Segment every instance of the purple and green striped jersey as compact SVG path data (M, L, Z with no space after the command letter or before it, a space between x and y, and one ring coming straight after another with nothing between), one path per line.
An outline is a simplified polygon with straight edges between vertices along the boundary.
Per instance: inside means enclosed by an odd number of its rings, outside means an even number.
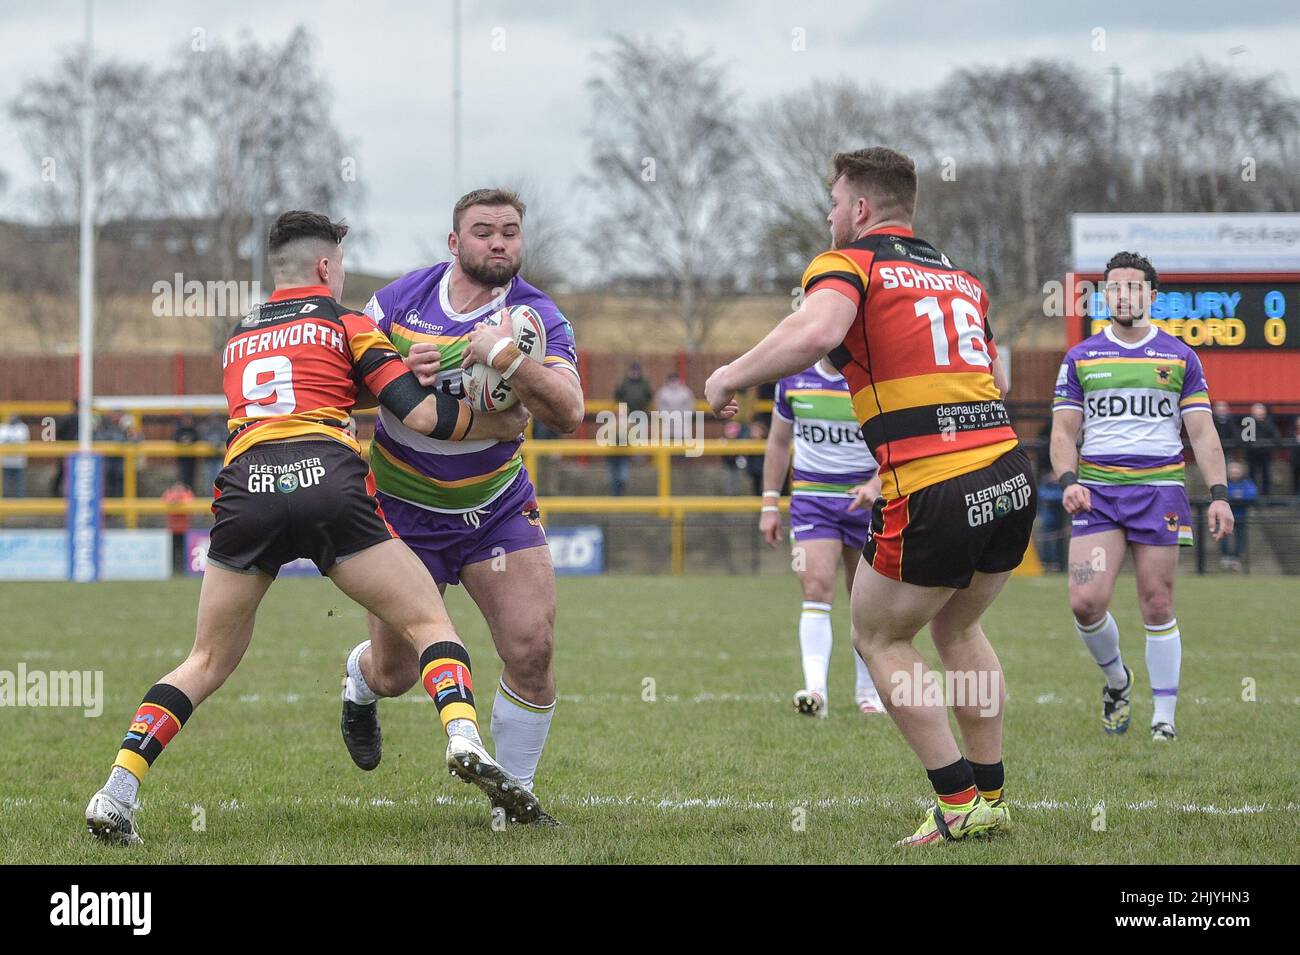
M816 365L780 380L775 390L774 413L782 419L792 423L794 440L792 491L793 495L841 496L869 480L876 473L877 464L860 433L847 382L839 373L827 374Z
M436 386L458 398L463 396L461 364L468 346L468 335L475 324L502 308L528 304L541 315L548 338L543 362L547 367L567 369L578 375L576 348L571 325L549 297L516 276L494 300L470 313L457 314L450 305L448 288L451 263L440 263L432 267L411 272L376 292L365 309L404 357L416 343L432 343L439 348L441 363ZM434 439L407 428L393 414L380 407L370 461L377 488L389 495L435 511L459 513L483 507L504 492L522 471L521 438L507 442L481 440L452 442Z
M1183 485L1184 479L1182 415L1198 411L1212 411L1200 358L1190 346L1153 326L1141 341L1128 345L1114 336L1109 326L1069 349L1061 366L1056 384L1053 410L1077 410L1083 413L1083 442L1077 474L1080 482L1108 485Z

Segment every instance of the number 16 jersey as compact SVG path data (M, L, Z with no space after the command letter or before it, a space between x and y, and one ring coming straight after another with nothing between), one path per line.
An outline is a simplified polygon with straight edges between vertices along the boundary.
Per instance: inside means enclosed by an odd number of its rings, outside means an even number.
M854 411L869 448L879 463L883 497L894 500L941 481L985 467L1018 445L990 367L998 352L987 320L988 296L980 281L905 228L889 227L868 233L846 247L820 254L809 265L801 281L806 294L827 288L841 293L856 305L857 313L846 337L827 357L848 381Z

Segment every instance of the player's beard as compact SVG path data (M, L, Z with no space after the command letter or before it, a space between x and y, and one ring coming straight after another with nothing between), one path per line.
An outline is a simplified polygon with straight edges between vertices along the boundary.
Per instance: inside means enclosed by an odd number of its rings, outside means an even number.
M840 249L850 244L857 238L847 229L842 231L838 228L832 226L831 243L831 249L836 250Z
M486 255L482 261L472 261L461 255L460 260L460 266L465 275L478 284L488 288L497 288L503 286L518 274L520 263L516 261L490 263Z

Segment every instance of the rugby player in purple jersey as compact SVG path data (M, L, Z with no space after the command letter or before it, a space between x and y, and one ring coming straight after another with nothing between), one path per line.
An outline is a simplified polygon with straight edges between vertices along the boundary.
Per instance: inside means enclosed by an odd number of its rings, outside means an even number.
M1191 512L1184 487L1183 426L1212 498L1208 513L1209 532L1218 540L1232 532L1234 519L1227 501L1225 458L1213 421L1207 384L1195 350L1150 323L1149 311L1158 283L1157 271L1144 256L1122 251L1109 260L1102 279L1111 323L1067 351L1055 387L1051 459L1073 527L1069 551L1069 597L1077 632L1104 675L1102 722L1106 734L1124 734L1130 724L1133 674L1121 657L1118 625L1108 609L1126 550L1132 553L1146 638L1145 657L1153 697L1152 740L1162 742L1176 740L1175 715L1181 668L1181 636L1172 601L1180 545L1192 544Z
M519 440L443 442L413 431L381 408L370 458L379 500L392 527L423 563L442 592L448 585L463 584L483 615L504 666L492 708L491 727L498 762L530 792L554 714L556 690L552 661L556 604L554 573L533 485L523 463ZM377 291L364 310L390 339L421 382L460 397L462 368L477 361L509 373L509 383L528 413L558 433L574 432L585 416L572 327L552 300L518 276L523 253L525 205L513 191L481 188L462 197L454 207L448 245L452 261L413 271ZM369 619L369 636L347 658L341 731L350 754L360 769L374 769L382 754L377 699L402 695L422 679L419 660L406 640L373 615ZM510 344L488 357L511 328L485 326L482 321L502 308L529 305L543 320L547 340L543 361L514 361L519 351ZM555 824L534 799L532 810L506 819L520 824Z

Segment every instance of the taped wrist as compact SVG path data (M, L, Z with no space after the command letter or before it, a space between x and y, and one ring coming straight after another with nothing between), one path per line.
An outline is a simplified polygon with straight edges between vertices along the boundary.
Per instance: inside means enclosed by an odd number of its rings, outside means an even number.
M1227 484L1215 484L1210 487L1210 492L1212 501L1229 501Z
M1072 471L1066 471L1061 474L1058 483L1060 487L1063 491L1073 484L1079 483L1076 472Z
M488 362L493 369L505 375L513 371L517 366L517 360L522 358L523 354L512 339L501 339L490 351L488 355Z

